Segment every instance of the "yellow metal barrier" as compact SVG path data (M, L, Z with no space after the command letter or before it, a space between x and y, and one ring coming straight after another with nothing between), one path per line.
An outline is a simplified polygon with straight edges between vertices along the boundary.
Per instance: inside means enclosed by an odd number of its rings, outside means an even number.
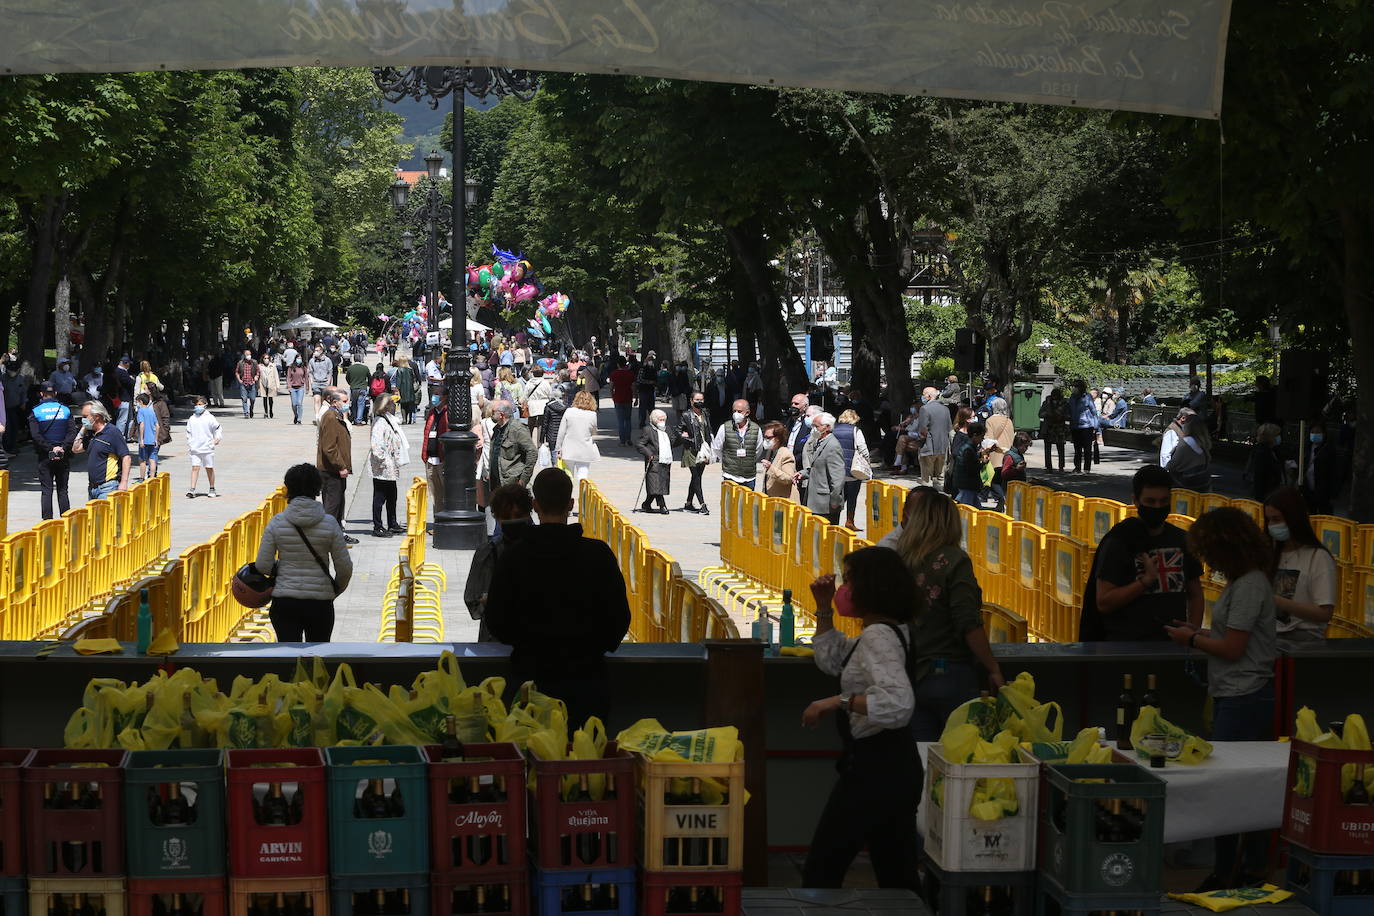
M65 514L62 518L43 522L29 530L0 538L0 560L5 566L5 593L0 598L0 639L26 640L56 637L89 615L102 613L105 600L132 581L160 569L170 537L170 481L164 474L126 491L118 491ZM7 480L0 484L7 500Z
M990 643L1024 643L1028 641L1028 623L1026 619L1013 611L999 605L985 602L982 608L983 625Z
M1202 503L1203 494L1189 489L1174 487L1172 491L1172 514L1195 518Z
M428 514L428 483L423 477L415 476L406 494L407 532L401 541L397 563L393 568L384 594L378 642L442 642L446 637L441 597L447 586L446 572L439 565L426 563L425 537Z
M8 532L7 524L8 512L9 484L9 470L0 470L0 538L3 538Z
M1355 539L1356 527L1351 520L1329 515L1312 515L1311 520L1312 526L1319 539L1339 562L1350 563L1354 561L1356 556Z
M1026 521L1025 511L1028 500L1030 485L1024 481L1011 481L1006 484L1006 504L1008 513L1014 521Z

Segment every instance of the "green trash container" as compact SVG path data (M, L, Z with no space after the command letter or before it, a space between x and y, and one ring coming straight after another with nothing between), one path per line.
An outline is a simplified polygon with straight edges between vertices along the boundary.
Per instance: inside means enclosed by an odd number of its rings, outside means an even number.
M1042 388L1039 383L1027 382L1015 382L1013 386L1011 399L1012 417L1015 430L1037 431L1040 424L1039 411L1042 401Z

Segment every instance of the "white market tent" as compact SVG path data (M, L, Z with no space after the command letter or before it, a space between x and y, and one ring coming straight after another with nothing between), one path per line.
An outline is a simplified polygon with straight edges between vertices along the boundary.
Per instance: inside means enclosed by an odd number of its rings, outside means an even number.
M337 330L337 325L308 314L304 314L275 326L280 330Z
M489 327L468 317L466 320L466 331L471 332L480 333L490 330ZM442 330L451 330L452 326L452 317L447 317L440 320L439 327Z

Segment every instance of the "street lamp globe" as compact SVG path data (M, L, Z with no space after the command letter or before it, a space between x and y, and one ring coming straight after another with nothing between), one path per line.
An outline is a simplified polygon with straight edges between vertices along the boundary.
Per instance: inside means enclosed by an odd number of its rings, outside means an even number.
M390 191L393 205L395 209L402 210L406 205L408 197L409 187L408 183L402 178L398 177L394 183L390 186Z
M472 178L466 178L464 185L464 198L466 206L471 206L475 205L477 201L478 181Z
M400 236L401 245L403 250L409 252L413 250L415 237L413 233L407 230Z
M424 159L428 174L431 180L437 181L440 176L440 171L443 161L443 157L436 151L432 150Z

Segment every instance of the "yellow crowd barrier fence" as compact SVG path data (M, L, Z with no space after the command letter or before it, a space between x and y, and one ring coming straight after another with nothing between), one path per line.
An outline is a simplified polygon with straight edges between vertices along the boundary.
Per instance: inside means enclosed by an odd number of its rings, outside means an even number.
M8 509L9 487L9 470L0 470L0 539L8 534Z
M170 546L170 479L165 475L159 475L126 491L118 491L27 530L6 535L0 544L0 639L17 640L56 638L89 615L98 614L107 598L137 579L161 569Z
M683 576L679 565L665 552L651 547L647 536L610 503L590 480L584 479L580 485L578 507L584 536L605 542L616 556L625 579L627 596L631 611L630 640L637 642L698 642L705 639L739 638L738 628L724 607L695 582Z
M445 629L441 597L447 586L446 574L440 565L425 563L425 544L428 503L428 485L425 479L416 476L406 495L407 531L401 542L397 563L391 574L383 601L381 625L377 642L444 642Z

